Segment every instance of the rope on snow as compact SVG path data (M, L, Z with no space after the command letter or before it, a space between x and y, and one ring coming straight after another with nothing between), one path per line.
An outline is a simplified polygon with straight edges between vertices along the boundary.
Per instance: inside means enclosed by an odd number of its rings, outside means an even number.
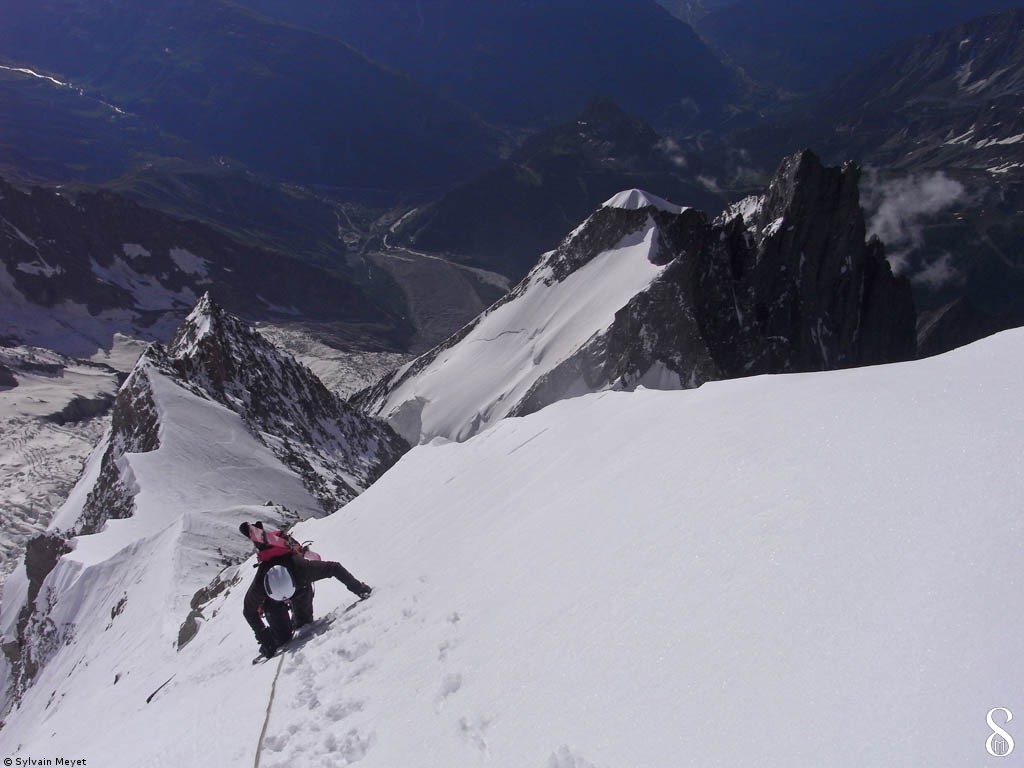
M282 654L273 680L271 692L266 711L265 719L263 724L258 743L255 757L254 768L259 768L263 744L269 723L269 719L276 692L276 684L286 655Z

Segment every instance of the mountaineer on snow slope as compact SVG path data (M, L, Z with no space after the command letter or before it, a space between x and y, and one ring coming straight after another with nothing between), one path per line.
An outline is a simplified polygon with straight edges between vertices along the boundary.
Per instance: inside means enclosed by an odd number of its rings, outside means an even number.
M353 577L339 562L321 560L320 556L285 532L265 530L262 522L242 522L239 531L257 547L257 572L244 598L243 615L255 634L262 655L269 657L292 638L295 631L313 620L313 582L335 577L360 599L366 599L372 592L371 587Z

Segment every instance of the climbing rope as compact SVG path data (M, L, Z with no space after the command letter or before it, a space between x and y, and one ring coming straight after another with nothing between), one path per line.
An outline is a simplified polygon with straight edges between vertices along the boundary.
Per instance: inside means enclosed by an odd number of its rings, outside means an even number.
M259 768L260 764L262 749L276 692L276 685L285 659L288 654L282 653L273 680L270 697L267 706L265 718L258 742L254 764L254 768ZM305 626L315 631L305 634L304 641L325 631L339 615L347 613L364 601L360 598L340 612L336 609L312 623Z
M270 697L267 705L265 718L260 735L255 757L254 768L259 768L263 744L267 730L272 707L276 693L276 684L285 658L285 654L281 654L277 669L274 676Z

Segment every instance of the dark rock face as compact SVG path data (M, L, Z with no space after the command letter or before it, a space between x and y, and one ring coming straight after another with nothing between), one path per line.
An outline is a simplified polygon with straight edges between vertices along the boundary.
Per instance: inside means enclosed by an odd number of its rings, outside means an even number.
M912 359L915 353L915 312L908 281L894 277L877 238L865 242L865 225L859 204L857 167L825 168L811 152L803 152L785 159L762 199L748 201L746 220L737 206L710 224L704 215L690 209L678 215L647 209L639 211L600 210L566 249L557 251L550 260L571 270L584 263L584 254L593 254L652 215L660 225L663 257L671 260L662 275L618 312L611 328L537 383L513 413L521 416L559 399L580 374L590 388L664 386L666 369L679 377L671 386L694 387L711 380L762 374L824 370Z
M111 427L97 480L87 497L82 513L70 535L85 535L99 532L108 520L129 518L134 512L134 492L125 481L118 466L119 460L127 453L146 453L159 449L159 414L152 392L148 371L149 365L160 363L162 357L160 348L154 347L146 352L120 390L114 402Z
M67 541L59 534L40 534L27 542L24 562L28 579L28 597L19 615L17 625L17 641L4 644L2 650L11 666L11 682L8 694L16 701L41 666L61 642L60 630L49 618L47 611L38 612L34 610L42 588L43 582L56 565L61 556L70 551ZM28 637L34 638L32 643L23 642Z
M911 359L915 350L913 303L908 282L894 278L878 239L865 240L865 225L859 202L859 169L851 163L839 168L825 168L813 154L806 151L783 160L758 210L745 223L754 243L744 248L736 228L740 219L726 217L711 229L711 256L696 278L706 337L711 342L713 354L727 375L831 369ZM761 355L734 355L746 345L729 342L740 337L757 341Z

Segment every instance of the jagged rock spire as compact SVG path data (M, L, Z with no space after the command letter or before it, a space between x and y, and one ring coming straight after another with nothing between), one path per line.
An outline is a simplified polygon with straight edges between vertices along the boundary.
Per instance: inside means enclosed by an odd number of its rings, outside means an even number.
M327 389L310 370L276 347L248 325L220 308L208 293L202 297L176 333L167 351L176 377L240 414L255 436L267 444L280 459L297 471L327 511L333 511L363 490L396 461L408 446L385 425L363 415Z
M409 448L389 427L356 411L339 396L329 391L312 372L239 319L223 310L207 292L179 327L168 349L155 343L144 353L122 387L113 407L112 425L97 481L90 491L82 516L74 526L75 535L99 531L107 519L129 517L133 511L132 494L119 477L118 459L127 452L142 453L156 450L160 444L160 416L149 379L154 371L203 398L214 400L239 414L253 435L299 475L327 513L335 510L364 490Z

